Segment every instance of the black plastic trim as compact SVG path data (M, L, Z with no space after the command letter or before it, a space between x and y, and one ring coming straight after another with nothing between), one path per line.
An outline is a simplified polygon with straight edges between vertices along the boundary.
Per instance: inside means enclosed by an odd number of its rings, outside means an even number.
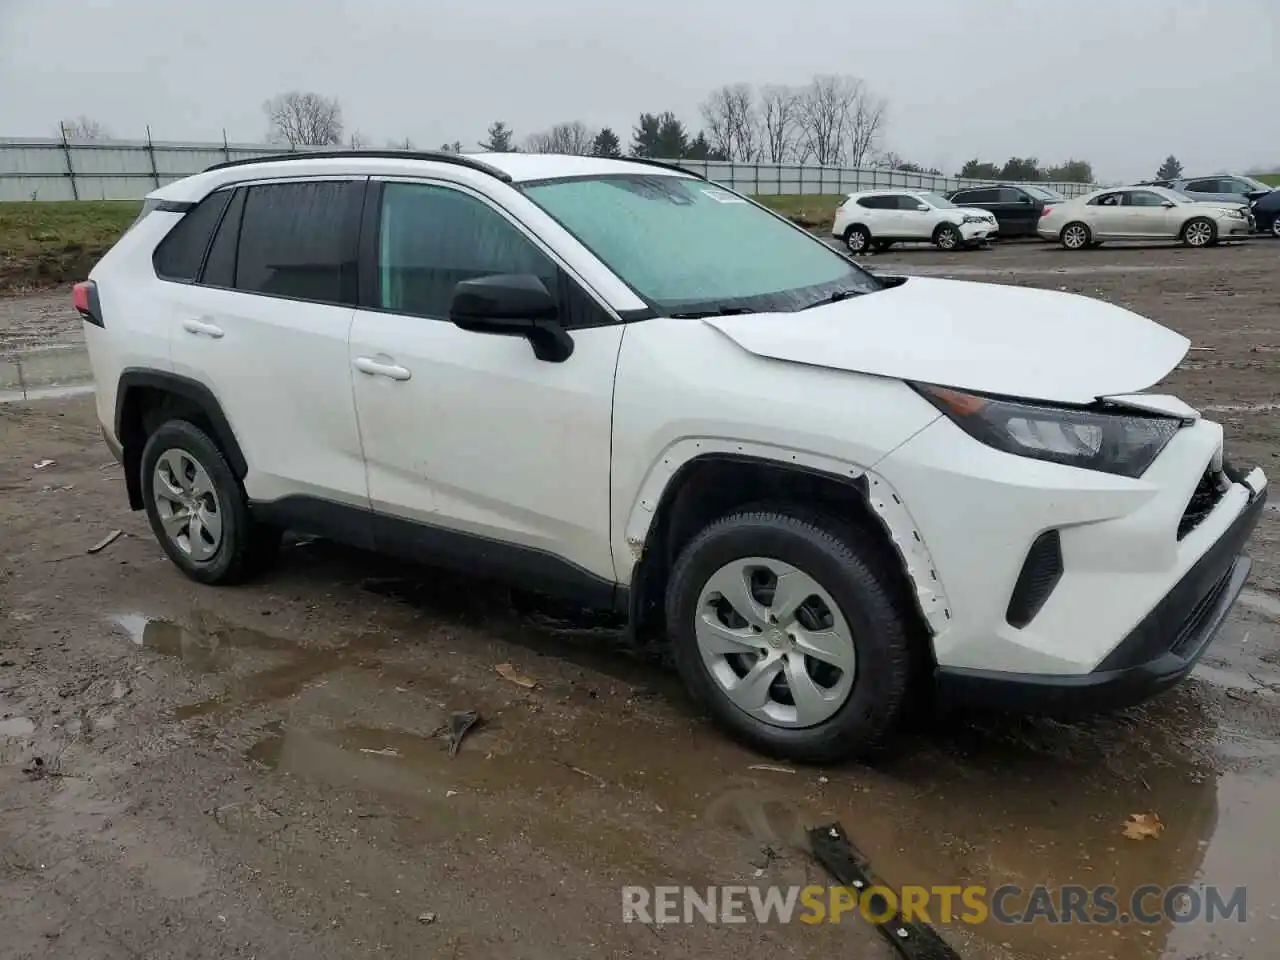
M327 159L393 159L426 161L446 163L464 167L488 174L505 183L513 182L511 175L492 165L465 155L435 151L410 151L383 149L305 151L269 155L226 161L207 167L204 172L261 164L298 160Z
M618 589L618 585L558 556L542 550L303 495L293 495L275 501L251 503L254 517L280 527L326 537L358 547L422 563L443 567L512 584L537 593L596 609L619 610L616 604L628 602L628 591Z
M1059 530L1052 529L1042 533L1033 541L1017 579L1007 607L1006 620L1011 626L1021 629L1029 625L1042 608L1063 576L1064 569Z
M243 479L247 472L247 463L232 429L217 399L210 389L200 382L168 372L137 368L127 368L121 374L116 392L115 432L117 437L124 441L124 415L129 392L135 388L149 388L174 394L194 403L208 419L220 448L237 478Z
M1067 675L1031 674L939 667L934 675L941 701L947 703L1044 715L1070 717L1137 704L1177 683L1191 671L1220 629L1248 578L1251 562L1242 552L1266 502L1266 490L1255 495L1225 533L1092 673Z
M196 202L190 201L161 200L152 208L154 212L186 213L196 206Z

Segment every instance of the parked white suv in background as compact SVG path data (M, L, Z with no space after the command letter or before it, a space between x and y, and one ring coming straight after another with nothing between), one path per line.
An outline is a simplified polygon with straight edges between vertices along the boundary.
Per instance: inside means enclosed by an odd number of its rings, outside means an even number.
M878 190L850 193L837 210L831 234L844 241L850 251L856 254L871 251L882 252L898 242L930 242L945 250L978 245L996 239L999 230L996 218L990 211L971 207L959 207L938 194L905 190Z
M1171 397L1143 393L1185 356L1187 339L1121 308L1063 293L922 278L874 278L806 232L727 189L659 163L524 154L467 156L368 151L281 157L221 165L153 192L145 213L75 290L93 365L104 437L123 462L130 506L145 510L161 546L189 577L207 584L233 583L264 567L287 528L511 581L532 590L625 614L635 632L669 638L684 682L721 724L758 748L801 760L874 755L884 747L914 692L934 685L952 700L1065 712L1140 699L1185 675L1217 630L1249 570L1242 550L1265 499L1265 476L1224 459L1222 429Z

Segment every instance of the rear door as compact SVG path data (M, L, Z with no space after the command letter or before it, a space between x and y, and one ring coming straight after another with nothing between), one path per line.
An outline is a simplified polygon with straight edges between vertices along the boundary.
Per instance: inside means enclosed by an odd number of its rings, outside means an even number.
M1204 179L1188 181L1182 192L1186 194L1195 200L1211 200L1215 201L1234 199L1227 187L1220 178L1204 178Z
M368 499L363 460L356 422L347 344L357 293L356 252L364 177L255 183L237 188L230 198L208 252L198 284L191 284L175 317L170 346L174 372L204 383L218 399L249 464L244 484L251 499L265 502L296 495L368 509Z
M1009 223L1009 233L1013 235L1028 235L1034 233L1039 218L1040 206L1030 194L1019 188L1013 187L1001 187L998 191L998 207L997 220Z
M1094 239L1121 238L1126 236L1127 223L1123 206L1124 191L1114 191L1101 195L1089 203L1088 224Z

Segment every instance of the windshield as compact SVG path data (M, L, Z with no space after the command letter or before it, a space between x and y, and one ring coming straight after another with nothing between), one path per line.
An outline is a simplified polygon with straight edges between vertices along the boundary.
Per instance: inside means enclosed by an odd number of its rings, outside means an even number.
M650 305L670 315L780 311L797 310L843 296L880 290L885 285L818 240L731 192L706 181L665 175L628 174L531 183L522 187L527 196L558 221Z
M957 208L956 205L946 198L935 193L921 193L918 196L933 207L943 209L948 209Z
M1068 199L1065 196L1051 189L1032 185L1024 185L1023 189L1032 195L1042 199L1061 201Z

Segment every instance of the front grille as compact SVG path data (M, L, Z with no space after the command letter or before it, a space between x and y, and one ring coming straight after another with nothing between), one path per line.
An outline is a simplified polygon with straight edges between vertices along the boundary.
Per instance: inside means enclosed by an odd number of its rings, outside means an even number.
M1193 531L1212 511L1223 497L1226 487L1222 482L1222 475L1210 467L1202 476L1179 522L1176 538L1180 541Z
M1041 534L1033 543L1015 584L1006 615L1007 623L1017 628L1023 628L1032 621L1049 597L1064 572L1060 536L1057 530L1051 530Z

